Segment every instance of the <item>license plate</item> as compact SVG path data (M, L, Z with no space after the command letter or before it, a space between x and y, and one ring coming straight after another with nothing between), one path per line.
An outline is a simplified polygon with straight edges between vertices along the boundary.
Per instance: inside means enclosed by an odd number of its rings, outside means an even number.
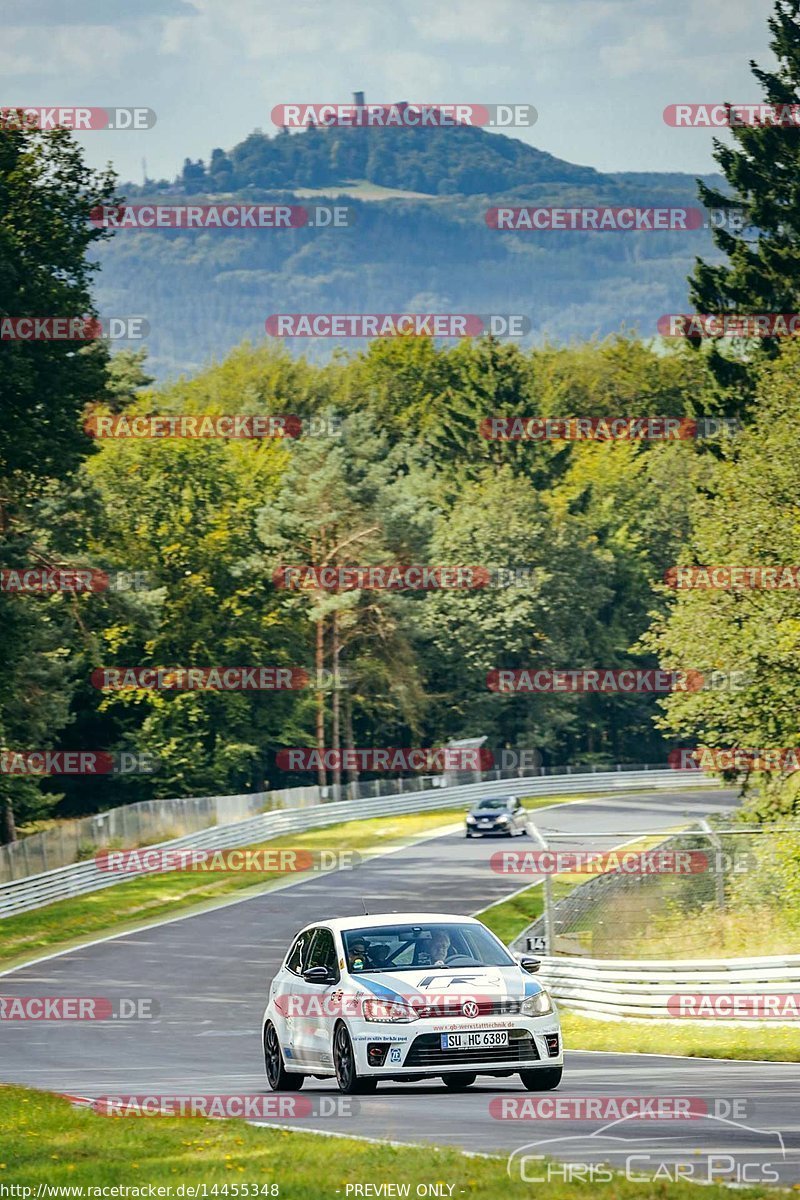
M492 1030L490 1031L460 1032L446 1033L441 1035L441 1049L445 1050L460 1049L469 1049L505 1046L509 1044L509 1030Z

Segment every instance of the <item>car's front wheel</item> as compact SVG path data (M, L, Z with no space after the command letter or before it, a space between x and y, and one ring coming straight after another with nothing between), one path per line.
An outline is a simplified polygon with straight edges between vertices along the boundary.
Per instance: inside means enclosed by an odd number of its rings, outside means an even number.
M264 1034L264 1043L265 1065L268 1083L271 1089L277 1091L300 1091L304 1081L304 1075L286 1072L276 1030L272 1023L268 1022L265 1027Z
M377 1079L359 1077L356 1070L355 1055L349 1033L344 1023L339 1023L334 1031L333 1048L334 1069L339 1090L345 1094L362 1094L376 1090L377 1085Z
M448 1089L456 1091L463 1090L467 1088L473 1084L477 1078L476 1074L468 1073L445 1074L442 1078L444 1084Z
M520 1072L521 1081L526 1089L532 1091L545 1091L552 1090L559 1086L564 1069L560 1066L550 1068L525 1071Z

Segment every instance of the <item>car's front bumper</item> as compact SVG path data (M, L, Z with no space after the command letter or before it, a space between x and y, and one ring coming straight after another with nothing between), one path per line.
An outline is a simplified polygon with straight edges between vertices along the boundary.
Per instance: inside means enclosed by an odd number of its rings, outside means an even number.
M488 1019L484 1018L467 1022L462 1020L423 1019L405 1024L387 1024L358 1021L352 1023L350 1029L356 1060L358 1074L377 1077L436 1076L451 1072L502 1073L512 1074L521 1071L563 1065L563 1047L558 1019L555 1013L536 1018L509 1014ZM469 1033L509 1029L508 1046L441 1049L441 1034L449 1032ZM557 1036L557 1053L553 1053L553 1037ZM377 1046L386 1053L376 1054Z

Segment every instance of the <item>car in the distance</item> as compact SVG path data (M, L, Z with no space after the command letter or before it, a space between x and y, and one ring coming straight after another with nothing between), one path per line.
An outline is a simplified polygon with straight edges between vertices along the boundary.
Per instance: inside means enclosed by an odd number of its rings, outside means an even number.
M334 1078L343 1093L372 1092L380 1080L413 1081L438 1077L452 1090L467 1088L480 1075L507 1077L518 1074L527 1090L549 1090L558 1086L562 1075L563 1051L558 1013L550 996L535 976L540 960L514 956L477 918L413 912L320 920L298 932L271 984L262 1022L262 1039L268 1083L273 1090L298 1091L306 1077Z
M466 815L466 825L465 834L467 838L480 835L523 836L528 835L528 821L527 812L517 797L485 797L477 802Z

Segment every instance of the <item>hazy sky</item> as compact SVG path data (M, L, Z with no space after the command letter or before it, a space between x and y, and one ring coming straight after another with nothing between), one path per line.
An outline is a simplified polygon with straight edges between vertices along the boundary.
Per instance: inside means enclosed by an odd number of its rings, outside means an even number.
M80 137L93 166L111 160L123 179L141 180L143 156L150 177L174 176L186 156L206 159L215 145L228 149L257 127L271 133L270 109L277 103L347 101L358 88L372 101L531 103L540 111L537 126L514 134L560 157L604 170L712 170L710 131L668 128L662 121L662 108L672 102L753 101L761 98L747 65L751 58L770 65L766 21L773 5L765 0L448 0L438 5L420 0L154 0L0 0L0 75L5 83L0 105L131 105L153 108L159 116L154 129L137 132L90 132Z

